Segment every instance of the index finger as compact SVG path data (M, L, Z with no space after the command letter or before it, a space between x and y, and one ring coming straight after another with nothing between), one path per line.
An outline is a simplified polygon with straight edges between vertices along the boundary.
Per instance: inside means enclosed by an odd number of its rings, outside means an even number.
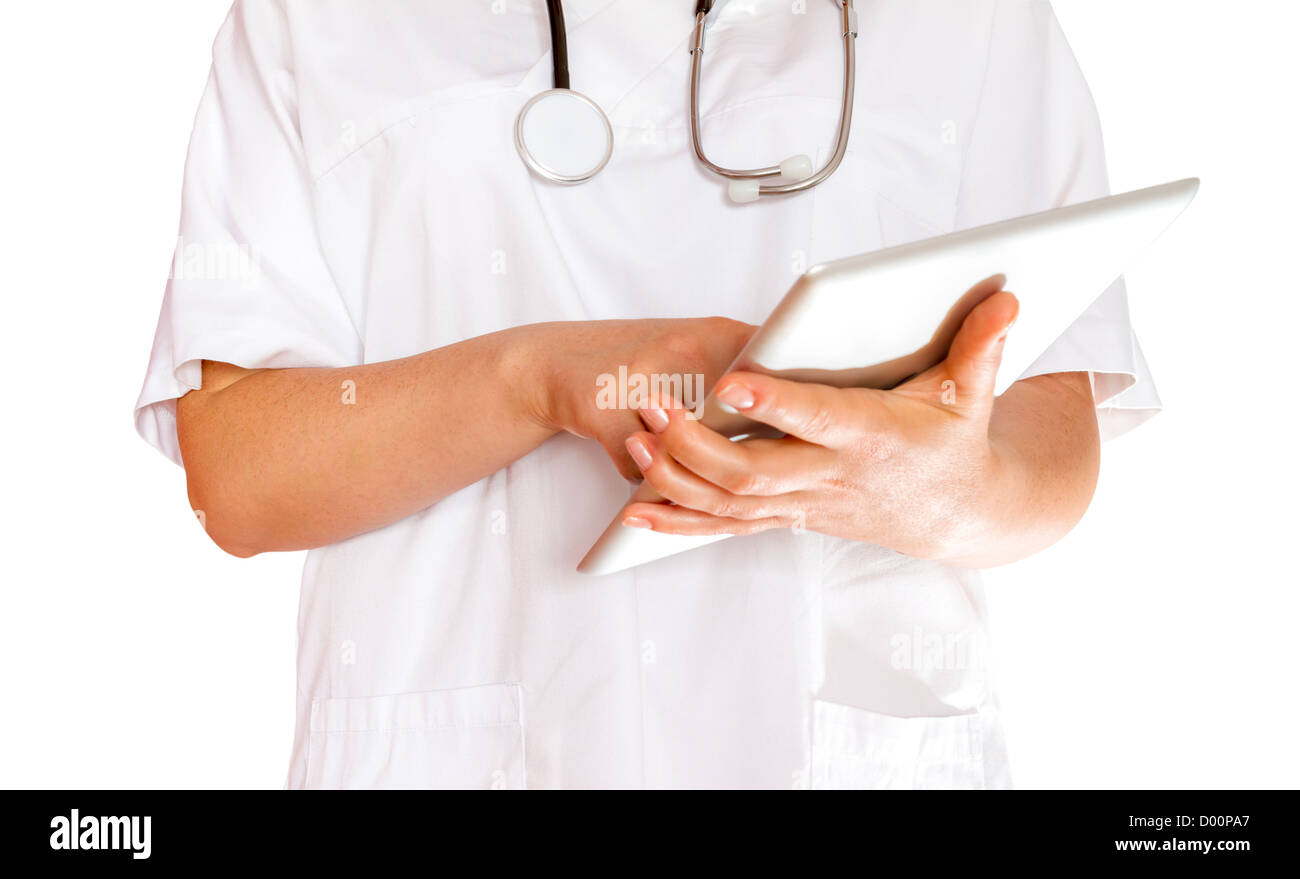
M790 435L814 444L832 448L841 447L860 437L866 427L866 413L862 405L870 399L864 389L843 389L821 384L799 382L753 373L730 373L720 380L713 394L719 402L744 415Z

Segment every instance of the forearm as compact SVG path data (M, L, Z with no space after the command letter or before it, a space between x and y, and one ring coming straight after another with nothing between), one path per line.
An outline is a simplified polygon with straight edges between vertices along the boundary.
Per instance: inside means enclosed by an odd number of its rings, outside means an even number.
M945 553L944 561L963 567L990 567L1022 559L1054 543L1071 530L1087 509L1096 487L1100 458L1100 441L1088 373L1062 373L1041 376L1017 382L996 401L988 428L993 458L990 474L973 497L969 527Z
M178 426L192 507L201 511L210 536L224 549L237 555L316 547L369 531L410 515L509 464L539 445L554 432L533 409L540 372L526 354L531 327L479 337L399 360L345 368L242 371L230 382L230 366L204 363L204 388L178 400Z

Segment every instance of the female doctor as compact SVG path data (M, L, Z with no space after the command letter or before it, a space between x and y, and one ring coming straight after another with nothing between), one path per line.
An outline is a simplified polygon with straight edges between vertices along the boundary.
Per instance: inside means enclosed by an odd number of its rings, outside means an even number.
M298 710L288 785L528 787L999 787L1010 783L984 642L985 610L976 569L1024 557L1063 536L1086 510L1097 478L1099 439L1132 426L1159 406L1129 324L1122 284L1108 290L1012 388L995 401L992 378L1018 303L1000 291L969 315L943 364L891 392L841 390L721 371L807 265L1106 194L1106 177L1095 108L1047 2L882 0L860 3L852 125L843 161L829 178L805 192L736 205L693 153L687 110L695 0L569 0L564 7L572 82L609 116L613 158L580 186L548 183L521 161L512 132L522 106L553 83L546 5L521 1L343 3L237 0L217 39L187 161L180 235L188 256L235 246L252 255L250 276L188 270L170 280L136 417L140 434L185 468L190 500L215 543L235 556L308 548L299 621ZM700 101L700 129L714 162L746 169L805 152L819 164L833 152L844 71L837 3L746 0L714 10ZM702 373L730 405L789 434L787 440L731 444L669 406L605 410L596 403L599 376ZM607 577L583 577L573 567L627 494L627 479L650 481L672 504L629 504L623 524L669 533L751 534Z

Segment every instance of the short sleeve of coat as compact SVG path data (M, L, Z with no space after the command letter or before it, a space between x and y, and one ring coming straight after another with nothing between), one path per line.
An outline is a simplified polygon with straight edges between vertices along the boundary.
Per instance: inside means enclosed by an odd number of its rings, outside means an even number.
M957 213L957 228L965 228L1105 196L1109 191L1102 137L1094 101L1049 2L1001 0L994 9L985 77L974 125L968 140ZM1086 371L1091 374L1103 439L1119 435L1156 413L1161 404L1130 322L1125 284L1121 278L1105 291L1020 378L1055 372Z
M202 360L224 361L246 368L330 367L358 364L363 354L360 338L322 253L314 213L311 180L299 130L289 35L283 6L271 0L236 1L214 42L210 76L196 116L185 169L179 237L144 384L135 409L135 424L142 437L180 464L174 401L200 385Z

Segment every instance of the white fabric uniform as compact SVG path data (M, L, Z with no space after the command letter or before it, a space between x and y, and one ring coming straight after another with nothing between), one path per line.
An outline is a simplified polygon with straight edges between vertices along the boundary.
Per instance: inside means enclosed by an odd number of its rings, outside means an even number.
M813 263L1103 195L1107 185L1095 107L1047 3L862 1L856 104L849 154L827 184L799 196L737 207L691 156L685 110L693 0L570 0L566 3L573 84L605 108L617 133L613 162L590 184L564 188L534 180L515 153L511 125L525 100L551 85L545 3L507 0L456 3L335 0L238 1L215 42L212 75L197 117L185 178L178 273L169 285L136 419L141 435L178 462L174 400L199 385L203 358L250 367L342 367L398 358L511 326L540 321L723 315L760 323L797 274ZM606 578L584 578L573 567L628 491L596 443L560 434L512 465L405 520L308 554L302 587L297 728L289 786L748 786L996 787L1010 782L985 652L985 611L977 575L863 544L783 530L736 539ZM841 88L841 44L831 3L732 0L710 36L702 107L705 141L717 162L744 168L807 152L820 164L833 142ZM1117 283L1029 371L1092 371L1104 433L1116 434L1159 408ZM233 275L209 257L244 247L255 271Z

